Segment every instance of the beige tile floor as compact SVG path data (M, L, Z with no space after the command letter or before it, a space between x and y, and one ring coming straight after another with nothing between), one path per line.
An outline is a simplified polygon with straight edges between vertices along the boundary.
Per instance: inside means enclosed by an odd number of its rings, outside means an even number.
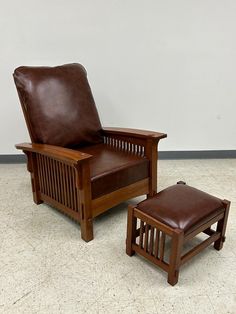
M24 165L0 165L0 313L47 313L51 314L70 313L230 313L236 313L236 159L229 160L197 160L159 161L159 189L164 188L181 180L215 195L232 201L224 249L218 252L210 247L181 268L179 284L172 288L166 281L166 274L136 255L131 258L125 254L126 218L127 203L122 204L96 219L94 225L95 239L87 244L81 240L79 226L47 205L35 206L32 201L29 177ZM131 204L138 200L131 200Z

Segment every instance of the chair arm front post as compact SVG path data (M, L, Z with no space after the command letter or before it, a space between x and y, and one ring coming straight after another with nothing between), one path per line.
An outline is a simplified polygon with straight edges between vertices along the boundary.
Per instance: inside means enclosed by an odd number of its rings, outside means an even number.
M91 182L90 171L89 160L85 160L82 164L79 164L75 166L76 172L76 185L78 196L80 211L80 215L81 235L82 239L87 242L91 241L93 238L93 221L92 217L91 196Z
M27 151L23 151L27 157L27 169L30 173L31 178L31 182L33 197L34 202L38 205L38 204L42 203L42 200L40 198L40 189L38 175L38 171L36 157L36 153L31 152Z
M158 141L148 138L146 142L146 147L145 152L146 150L146 156L149 160L150 163L149 168L149 178L150 176L149 183L149 192L147 196L148 198L151 197L157 193L157 171L158 149Z

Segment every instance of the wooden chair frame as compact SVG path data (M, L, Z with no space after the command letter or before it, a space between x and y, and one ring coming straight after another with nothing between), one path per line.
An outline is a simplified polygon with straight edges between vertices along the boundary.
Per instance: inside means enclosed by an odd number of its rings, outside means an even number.
M67 148L49 145L33 143L30 144L26 143L16 145L16 148L21 150L27 155L27 168L31 175L32 190L34 202L37 204L44 202L55 207L76 221L80 223L82 240L89 241L93 239L93 219L100 214L112 207L126 200L137 196L147 194L149 198L157 192L157 164L158 154L157 149L159 140L167 136L166 134L148 131L130 129L112 128L103 128L102 132L104 144L129 153L138 155L149 159L149 177L145 179L132 184L95 199L92 199L91 192L90 161L91 155Z
M127 233L126 248L126 253L131 257L135 252L143 256L156 265L160 267L168 273L168 284L175 285L178 281L180 267L190 259L214 242L214 248L218 250L222 249L225 238L226 227L230 205L230 201L223 200L224 207L221 211L217 211L215 217L205 221L202 225L197 227L189 233L185 234L183 230L179 229L174 229L149 216L133 206L130 205L128 211ZM183 244L202 232L210 236L182 256ZM165 259L165 248L166 236L171 237L171 250L169 260L169 264ZM211 228L212 225L217 222L216 231Z

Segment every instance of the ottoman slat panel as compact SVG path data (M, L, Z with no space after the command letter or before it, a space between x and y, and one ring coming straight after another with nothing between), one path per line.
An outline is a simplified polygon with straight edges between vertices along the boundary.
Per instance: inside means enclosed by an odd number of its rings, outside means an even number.
M132 247L135 251L136 252L141 255L143 256L155 264L160 267L164 270L168 272L169 270L169 264L163 261L159 261L161 260L155 258L155 257L148 254L148 253L141 249L140 248L138 245L134 244L133 243Z

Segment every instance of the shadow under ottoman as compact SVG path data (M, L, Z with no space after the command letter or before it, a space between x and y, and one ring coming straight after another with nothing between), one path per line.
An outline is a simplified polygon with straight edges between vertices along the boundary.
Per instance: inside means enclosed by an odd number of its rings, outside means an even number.
M136 252L163 269L168 273L168 283L174 285L178 282L179 270L180 266L212 243L214 242L214 247L217 251L221 249L225 240L225 234L230 202L226 200L222 200L185 184L181 181L176 184L167 188L156 194L155 196L141 202L136 206L129 206L128 215L126 247L126 252L130 257ZM208 234L208 238L182 256L183 244L194 237L201 232ZM166 238L168 235L171 240L171 248L169 262L164 260ZM210 227L217 222L216 231Z

